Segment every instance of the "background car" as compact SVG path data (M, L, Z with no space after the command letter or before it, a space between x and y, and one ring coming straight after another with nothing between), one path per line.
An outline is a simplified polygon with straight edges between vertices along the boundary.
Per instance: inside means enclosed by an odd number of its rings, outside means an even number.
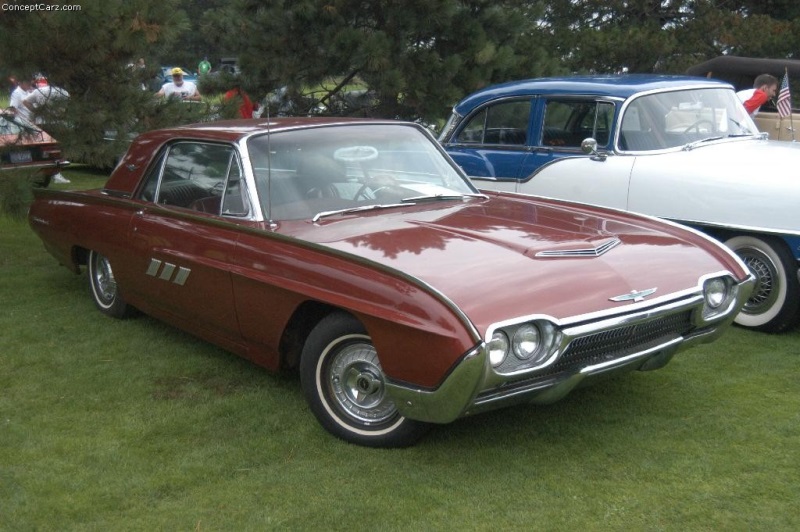
M755 78L762 74L771 74L781 82L785 74L789 76L790 88L793 80L800 79L800 60L794 59L779 59L757 58L730 56L720 56L691 67L686 72L690 75L718 79L731 83L737 91L753 88ZM768 134L771 140L794 141L800 140L800 122L795 126L795 117L781 117L777 111L775 101L771 101L762 106L758 113L753 119L759 130ZM800 115L795 108L793 114L797 114L800 121ZM791 89L791 95L797 92Z
M536 79L488 87L457 104L440 140L455 161L462 166L479 188L511 191L561 198L653 215L697 228L727 244L743 258L757 278L757 287L736 321L742 326L777 333L795 325L800 318L800 219L796 214L800 191L794 171L800 164L800 144L767 141L744 110L731 85L720 81L688 77L628 75Z
M59 173L61 169L70 164L62 158L62 150L60 144L46 132L13 113L3 111L0 115L0 171L13 170L31 170L35 172L34 182L41 186L47 186L53 177Z
M397 121L286 119L219 122L150 132L139 136L101 191L37 191L28 221L57 261L77 273L85 266L96 307L109 317L126 317L132 306L273 370L296 369L310 409L326 430L350 442L372 446L412 445L431 425L521 402L549 403L560 399L577 386L622 371L660 369L679 350L715 339L726 329L750 292L753 280L743 263L721 245L696 232L647 217L499 193L479 194L422 126Z

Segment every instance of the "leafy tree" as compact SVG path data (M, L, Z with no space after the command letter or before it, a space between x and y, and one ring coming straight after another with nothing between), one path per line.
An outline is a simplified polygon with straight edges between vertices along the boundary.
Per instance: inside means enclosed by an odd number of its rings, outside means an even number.
M788 57L800 46L798 28L800 9L794 3L782 0L745 0L552 0L543 19L543 24L551 33L558 54L573 71L612 72L627 68L632 72L683 72L690 65L721 54L773 57Z
M531 57L545 57L543 49L518 48L518 44L525 35L524 13L532 3L506 0L378 0L370 3L357 0L275 0L266 3L256 0L234 0L203 32L226 35L226 48L238 50L242 69L251 75L251 89L264 91L286 86L291 95L322 85L326 90L319 99L328 102L349 85L360 84L369 88L372 98L371 116L432 119L444 116L455 101L477 88L531 71ZM551 62L540 73L547 73ZM529 45L536 40L526 39Z
M38 72L46 75L52 85L65 88L71 94L61 115L44 117L45 127L61 141L69 158L98 165L108 165L116 155L123 153L130 133L181 119L177 115L182 110L176 105L158 105L150 91L142 90L142 84L155 74L155 69L142 69L132 66L138 58L150 59L153 51L179 36L181 30L187 28L185 17L177 10L177 0L105 0L101 2L81 2L79 11L53 11L45 9L30 11L5 11L0 18L0 54L6 67L19 75L30 76ZM42 114L46 114L55 108L44 108ZM106 140L110 132L116 141Z

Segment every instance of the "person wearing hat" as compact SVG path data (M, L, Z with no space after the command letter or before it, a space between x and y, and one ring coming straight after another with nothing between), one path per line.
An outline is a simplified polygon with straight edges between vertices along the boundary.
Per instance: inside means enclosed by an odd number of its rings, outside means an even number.
M164 84L156 96L168 98L174 96L182 100L193 101L201 101L201 95L194 83L183 79L184 73L180 67L174 67L171 71L173 81Z

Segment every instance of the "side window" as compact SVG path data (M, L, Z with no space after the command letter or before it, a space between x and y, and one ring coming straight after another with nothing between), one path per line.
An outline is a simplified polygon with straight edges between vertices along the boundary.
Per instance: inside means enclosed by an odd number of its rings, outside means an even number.
M220 214L225 196L225 214L239 215L248 214L247 206L244 200L241 166L232 146L223 144L200 143L187 141L174 144L168 147L148 172L140 198L146 201L154 201L159 204L180 207L215 214Z
M605 102L566 100L551 100L546 103L544 123L542 134L542 144L546 146L573 148L579 148L583 139L590 137L595 138L600 146L607 146L610 138L610 129L613 118L614 108L613 104Z
M458 135L457 142L472 144L499 145L515 145L522 146L526 145L528 125L531 105L529 100L506 101L487 107L471 118L467 124Z
M610 131L614 113L614 105L608 102L598 102L594 108L594 112L588 112L580 126L581 131L586 133L584 138L589 137L595 138L600 146L607 146L610 139Z

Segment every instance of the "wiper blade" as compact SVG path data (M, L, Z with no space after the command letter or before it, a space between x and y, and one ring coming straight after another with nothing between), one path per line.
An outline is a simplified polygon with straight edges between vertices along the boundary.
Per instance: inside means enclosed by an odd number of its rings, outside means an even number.
M343 214L347 214L381 209L401 207L407 206L407 204L401 203L396 204L381 204L367 205L336 210L319 212L312 218L312 222L316 222L320 219L325 217Z
M718 140L725 138L724 136L714 136L699 140L688 143L683 146L683 151L689 151L705 143Z
M479 198L488 199L487 195L480 193L469 193L467 194L444 194L424 195L404 198L400 201L404 203L418 203L428 201L440 201L463 200L466 198Z

